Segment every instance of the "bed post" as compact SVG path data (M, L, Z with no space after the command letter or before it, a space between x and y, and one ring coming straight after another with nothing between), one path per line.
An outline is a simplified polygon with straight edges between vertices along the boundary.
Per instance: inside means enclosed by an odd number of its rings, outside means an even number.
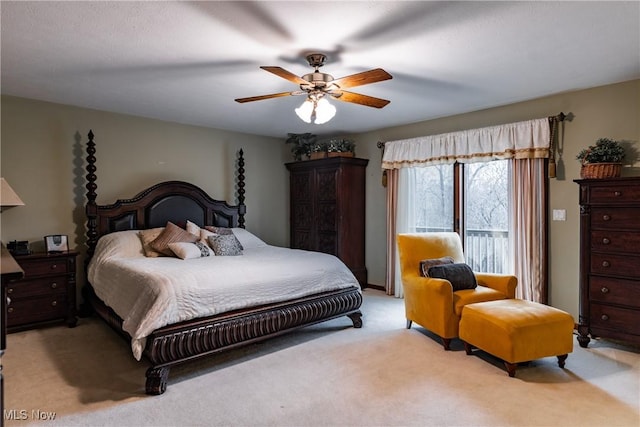
M245 221L244 216L246 212L245 198L244 193L245 193L244 186L245 188L244 163L243 151L242 149L239 150L238 167L238 227L245 228Z
M91 129L88 134L88 140L86 149L87 155L86 159L87 161L86 169L87 173L86 177L87 181L86 187L87 191L87 202L85 210L87 217L87 244L88 248L87 253L87 259L90 259L93 255L97 241L97 205L95 201L97 196L96 189L97 189L95 172L97 170L95 165L96 161L94 154L96 153L94 140L94 135Z

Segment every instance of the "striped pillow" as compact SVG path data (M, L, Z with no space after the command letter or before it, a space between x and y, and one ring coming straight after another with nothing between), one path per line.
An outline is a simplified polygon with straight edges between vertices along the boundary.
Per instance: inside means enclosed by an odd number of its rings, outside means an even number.
M170 222L167 222L167 225L160 235L150 243L151 248L167 256L175 256L169 245L170 243L185 242L192 243L198 241L199 237L192 234Z

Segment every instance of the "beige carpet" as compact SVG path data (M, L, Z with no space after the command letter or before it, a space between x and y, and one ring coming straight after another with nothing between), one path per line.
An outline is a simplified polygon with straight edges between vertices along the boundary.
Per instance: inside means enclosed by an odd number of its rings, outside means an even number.
M126 343L98 319L82 319L74 330L59 326L11 334L3 361L5 377L5 426L45 425L50 426L208 426L220 425L263 426L640 426L640 351L606 341L593 341L586 350L576 344L564 370L558 367L555 358L544 358L519 369L515 378L509 378L500 362L485 354L467 356L460 341L454 341L452 351L446 353L435 338L419 326L406 331L402 301L373 290L364 291L364 328L355 330L345 317L301 330L287 336L172 369L167 392L161 396L144 395L145 362L135 362ZM36 421L38 411L43 418L55 412L54 421Z

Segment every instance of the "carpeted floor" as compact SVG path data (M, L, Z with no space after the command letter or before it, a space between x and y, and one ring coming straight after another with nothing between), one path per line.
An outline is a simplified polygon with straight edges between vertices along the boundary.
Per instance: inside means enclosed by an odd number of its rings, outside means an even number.
M59 326L10 334L3 362L5 377L5 425L90 426L414 426L640 426L640 350L604 340L593 341L586 350L576 344L564 370L557 367L556 358L545 358L519 368L515 378L509 378L501 362L482 352L467 357L460 341L454 341L452 351L445 352L436 338L417 325L406 331L403 302L373 290L365 290L363 308L364 328L355 330L346 316L281 337L172 369L166 394L159 396L144 395L145 362L135 362L126 343L97 318L82 319L74 330Z

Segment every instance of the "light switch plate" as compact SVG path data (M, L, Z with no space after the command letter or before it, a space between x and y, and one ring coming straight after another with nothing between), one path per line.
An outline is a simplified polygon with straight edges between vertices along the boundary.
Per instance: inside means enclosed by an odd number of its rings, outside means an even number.
M566 210L562 209L554 209L553 212L553 220L556 221L566 221Z

